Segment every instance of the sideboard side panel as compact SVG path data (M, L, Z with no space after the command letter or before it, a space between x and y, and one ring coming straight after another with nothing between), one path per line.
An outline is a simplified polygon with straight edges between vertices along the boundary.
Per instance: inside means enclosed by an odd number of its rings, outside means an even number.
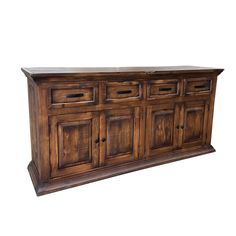
M40 182L48 181L50 172L49 155L49 132L47 108L48 106L47 102L48 94L48 90L44 88L40 88L31 78L28 78L28 90L29 106L30 124L31 144L32 156L32 160L38 172L38 177Z
M28 94L29 114L30 128L31 148L31 152L32 160L38 172L38 175L41 171L41 167L39 157L39 140L38 121L38 110L37 95L36 97L37 91L37 87L35 83L29 78L28 79Z
M49 129L48 114L47 110L48 106L48 89L46 88L42 88L38 87L37 91L38 103L38 119L39 139L39 156L41 164L40 181L42 182L47 181L50 177L50 162L49 155L50 157L49 150Z
M211 138L212 132L213 120L214 106L216 90L217 81L217 77L215 77L212 81L212 92L210 98L209 110L208 115L208 122L207 131L206 144L209 145L211 144Z

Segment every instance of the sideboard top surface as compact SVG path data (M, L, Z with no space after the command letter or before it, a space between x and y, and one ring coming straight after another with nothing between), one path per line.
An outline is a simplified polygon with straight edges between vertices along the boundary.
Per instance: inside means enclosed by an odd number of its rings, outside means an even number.
M219 74L224 70L219 68L204 67L192 66L164 66L162 67L40 67L22 68L22 71L27 75L33 78L41 78L51 76L71 76L90 75L96 75L124 73L130 74L134 73L153 74L170 74L193 73L212 73Z

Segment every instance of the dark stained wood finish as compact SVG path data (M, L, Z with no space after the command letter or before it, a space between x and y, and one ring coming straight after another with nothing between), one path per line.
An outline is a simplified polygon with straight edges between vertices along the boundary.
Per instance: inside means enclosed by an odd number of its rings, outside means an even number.
M182 137L182 146L185 147L191 146L204 145L206 140L207 117L208 115L208 102L204 101L199 101L195 102L191 102L185 103L182 116L183 118L183 122L179 122L181 123Z
M76 107L80 106L93 105L94 105L98 103L98 83L94 82L92 83L88 83L84 82L79 84L77 83L69 83L65 84L63 83L52 85L48 92L49 93L48 98L49 107L52 108Z
M38 118L37 113L38 107L37 98L36 93L37 95L37 88L33 82L32 80L28 80L28 93L29 109L30 121L30 125L31 145L31 153L32 159L38 170L41 168L39 161L39 149L38 151L39 146L38 141L39 137L38 128Z
M121 174L214 151L211 145L211 135L217 76L224 70L211 68L185 66L183 67L142 67L120 68L26 68L22 69L28 79L28 86L32 160L29 165L28 169L37 194L41 195Z
M146 153L147 157L154 156L162 152L170 151L176 149L177 145L177 138L178 133L175 127L178 125L179 115L179 106L176 103L164 104L152 106L147 107L146 128Z
M53 104L60 103L73 103L75 102L82 103L94 101L94 96L93 98L94 91L93 93L93 88L85 88L83 89L56 89L52 90L52 102Z
M178 150L174 152L168 152L160 154L159 158L155 158L148 160L141 160L118 165L116 166L108 166L103 168L99 168L94 171L89 172L81 174L63 178L64 179L50 179L48 182L42 183L38 177L37 173L37 169L32 161L29 163L28 168L35 190L38 196L73 187L89 183L107 178L127 173L155 166L172 162L189 158L213 152L216 150L210 145L205 147L184 150Z
M65 176L80 173L89 170L98 166L98 155L99 149L97 141L99 137L99 120L98 113L94 112L89 113L69 114L57 116L52 116L50 119L50 128L51 132L50 141L50 151L51 155L50 159L51 165L51 177Z
M206 78L202 77L204 78L196 78L185 80L185 95L197 95L206 94L210 94L212 85L212 79Z
M198 73L210 73L219 74L224 70L222 69L208 67L188 66L164 66L160 67L92 67L70 67L72 68L64 67L42 67L26 68L22 68L22 71L28 76L35 79L40 78L59 76L61 78L65 76L89 75L97 75L95 76L107 74L110 76L110 74L114 75L115 74L121 74L122 72L123 77L129 74L135 73L137 75L138 73L159 74L163 75L164 74L172 75L173 74Z
M138 160L139 130L139 108L130 108L132 109L114 110L105 110L102 115L103 116L101 126L104 129L103 136L100 136L101 142L105 144L99 147L105 150L101 152L104 154L100 156L100 162L101 166L104 165L111 165L118 164L130 161Z
M173 97L179 96L180 93L179 86L180 81L175 79L155 79L157 80L152 80L148 82L147 94L147 98L148 100Z
M131 81L127 82L128 81L123 81L121 82L109 82L105 83L104 92L103 91L104 97L104 102L125 102L129 101L140 100L142 95L142 84L139 82L135 81Z

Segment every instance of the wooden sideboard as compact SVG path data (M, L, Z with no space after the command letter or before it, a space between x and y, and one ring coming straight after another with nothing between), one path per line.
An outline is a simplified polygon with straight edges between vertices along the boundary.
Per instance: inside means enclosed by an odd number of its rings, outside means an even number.
M116 68L21 68L28 79L28 88L32 157L28 169L37 195L41 195L125 173L142 169L215 151L211 144L211 138L213 114L217 77L224 69L187 66L177 67L138 67Z

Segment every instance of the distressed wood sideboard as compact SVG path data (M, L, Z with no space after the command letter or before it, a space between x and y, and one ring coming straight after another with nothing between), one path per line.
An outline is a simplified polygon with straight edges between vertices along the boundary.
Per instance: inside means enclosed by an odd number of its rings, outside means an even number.
M224 69L187 66L180 66L176 67L138 67L116 68L21 68L28 79L28 88L32 157L28 169L37 195L41 195L125 173L142 169L215 151L211 144L211 138L213 114L217 77Z

